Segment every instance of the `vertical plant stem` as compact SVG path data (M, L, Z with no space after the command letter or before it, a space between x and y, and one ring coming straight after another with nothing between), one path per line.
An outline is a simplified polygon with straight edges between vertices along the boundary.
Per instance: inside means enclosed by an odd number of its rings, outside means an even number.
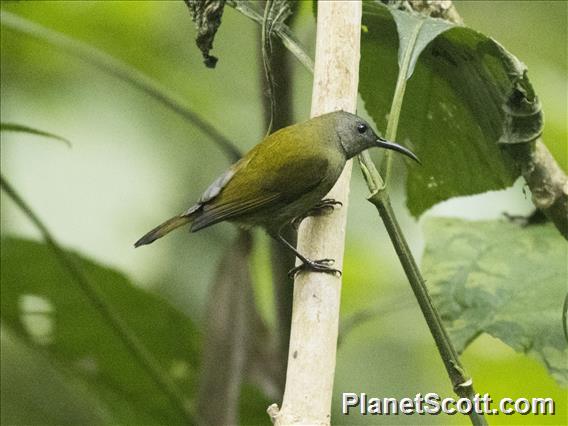
M271 255L272 277L274 293L274 306L276 313L277 350L279 355L279 371L281 374L279 378L279 384L281 387L281 395L283 395L286 378L286 371L288 355L292 315L293 293L293 284L288 275L288 271L294 267L295 257L291 252L277 242L271 241L270 244ZM295 244L297 240L297 234L295 230L289 230L284 234L284 238L292 244Z
M238 423L239 401L247 364L250 360L250 353L255 341L255 330L253 318L255 313L249 264L249 259L253 242L251 232L242 230L235 241L225 251L216 272L215 278L209 291L206 310L206 318L199 385L196 400L196 411L200 426L233 425Z
M362 170L372 195L368 199L377 209L386 228L392 243L423 314L430 331L433 337L455 392L460 396L473 401L476 394L472 384L472 380L467 376L465 370L438 314L428 293L426 285L396 218L383 180L372 162L368 153L364 153L359 158ZM472 411L469 415L472 424L478 426L487 424L482 414Z
M293 123L292 87L293 83L289 52L280 40L275 40L271 47L271 56L263 59L259 77L263 91L263 115L265 127L268 130L272 119L272 130L276 131ZM294 266L295 255L276 241L270 238L270 254L274 295L274 304L276 315L276 333L277 345L276 352L278 360L278 381L280 396L284 392L291 319L293 291L293 284L288 275L288 271ZM268 90L269 82L265 75L265 68L264 61L268 61L272 74L273 85L271 93ZM294 245L297 238L297 232L290 227L283 237ZM260 55L263 56L265 41L261 36L259 42L261 46L259 50ZM287 22L291 25L296 14L292 14ZM273 98L274 102L269 101L269 93Z
M383 191L382 195L371 197L370 201L375 205L383 221L413 291L428 325L452 384L455 392L461 397L473 400L476 393L473 387L471 378L467 377L466 373L437 312L428 293L424 280L409 248L396 218L387 194ZM469 416L473 425L486 425L483 415L472 411Z
M424 21L415 27L408 44L402 61L400 67L392 103L388 119L385 137L389 140L395 140L406 86L409 68L414 46ZM384 155L384 160L381 169L384 177L384 186L389 186L392 170L393 152L387 149Z
M122 318L111 305L107 303L99 290L84 274L69 255L62 249L49 230L9 183L0 174L0 186L40 231L47 245L52 251L57 260L81 289L94 307L108 323L133 357L146 371L156 384L170 400L173 406L187 423L193 423L193 417L183 396L175 384Z
M291 331L285 392L281 410L275 404L269 408L269 414L276 425L315 424L329 424L336 356L341 278L330 274L304 272L297 275L295 282ZM356 109L360 47L361 1L319 1L318 6L316 56L312 100L312 117L340 109L352 112ZM350 161L337 183L327 196L342 202L344 206L329 216L305 219L300 226L298 237L298 249L312 259L335 258L337 268L342 268L349 184L352 165Z

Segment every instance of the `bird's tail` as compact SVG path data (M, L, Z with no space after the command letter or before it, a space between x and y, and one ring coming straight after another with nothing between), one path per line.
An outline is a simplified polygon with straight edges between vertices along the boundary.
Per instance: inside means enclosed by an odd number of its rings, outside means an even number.
M194 218L193 214L184 213L184 214L175 216L154 228L138 240L133 246L136 247L149 244L160 238L179 227L187 224L192 222Z

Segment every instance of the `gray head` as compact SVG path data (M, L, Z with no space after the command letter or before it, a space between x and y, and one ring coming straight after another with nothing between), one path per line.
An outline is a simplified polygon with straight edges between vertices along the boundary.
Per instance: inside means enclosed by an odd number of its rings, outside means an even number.
M339 111L328 114L329 117L334 119L336 132L340 139L340 142L346 154L347 158L351 158L372 147L377 147L394 150L407 156L418 162L420 162L413 152L402 146L387 140L377 135L369 124L364 120L356 115L343 111Z

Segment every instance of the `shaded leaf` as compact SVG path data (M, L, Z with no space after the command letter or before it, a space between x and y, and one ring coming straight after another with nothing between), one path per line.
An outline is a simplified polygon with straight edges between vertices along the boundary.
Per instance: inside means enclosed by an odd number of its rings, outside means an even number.
M61 369L86 384L91 393L98 396L119 423L153 424L158 423L183 424L186 420L179 417L171 402L159 389L140 364L135 360L98 311L59 265L46 245L37 242L5 237L2 241L1 262L1 317L4 325L10 328L14 334L58 363ZM195 388L195 375L193 371L197 363L198 332L188 318L154 295L131 285L127 279L117 272L99 265L69 251L69 255L98 288L107 302L112 304L129 326L172 378L188 399L193 396L190 391Z
M0 423L4 425L95 425L110 424L112 418L100 405L97 400L87 393L84 388L67 376L56 369L53 364L40 353L22 342L11 334L9 330L3 327L1 335L1 371L0 378L2 391L0 395L1 400Z
M0 125L0 132L14 132L25 133L34 135L41 136L53 139L63 142L70 147L71 143L66 139L60 136L51 133L27 126L14 123L6 123L2 122Z
M398 129L397 141L410 147L423 162L423 166L409 168L407 182L407 204L413 216L418 216L433 205L449 198L500 189L510 186L519 175L509 158L501 152L499 144L510 143L525 143L533 140L541 133L543 124L541 108L526 74L525 66L494 40L466 27L456 26L417 14L407 14L376 3L364 5L360 77L360 91L367 110L380 129L385 129L398 73L399 30L404 44L420 24L420 32L415 42L411 60L417 62L407 86Z
M517 351L529 354L540 360L556 380L563 384L568 384L568 345L563 334L562 314L568 279L567 263L568 247L551 224L522 227L511 223L495 221L473 222L456 219L440 219L429 220L426 225L426 247L423 262L423 269L428 281L432 296L458 350L463 351L480 333L487 333L503 341Z

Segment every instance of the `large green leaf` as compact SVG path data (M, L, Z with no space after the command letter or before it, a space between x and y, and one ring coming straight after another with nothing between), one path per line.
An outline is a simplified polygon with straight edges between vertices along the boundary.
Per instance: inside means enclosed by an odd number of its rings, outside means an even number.
M509 187L519 175L498 145L505 143L525 143L534 139L541 133L543 124L540 105L526 74L525 66L494 40L466 27L453 26L437 19L401 12L376 3L364 3L360 77L360 91L367 110L381 130L385 128L392 101L401 59L410 47L408 75L410 79L407 85L398 128L397 140L413 149L422 160L423 167L409 167L407 180L408 208L416 217L435 204L452 197L479 193Z
M553 377L562 384L568 384L568 345L563 332L562 315L568 280L567 262L568 246L551 224L522 227L511 223L496 221L472 222L456 219L436 218L426 223L427 244L423 261L423 269L434 300L458 350L463 351L476 337L485 332L503 341L517 351L529 354L542 361Z
M56 362L61 369L87 385L88 389L108 407L117 423L132 424L183 424L184 420L140 364L132 356L97 309L93 306L44 244L12 238L4 238L2 242L1 261L1 317L4 325L10 328L14 334ZM195 369L197 362L197 346L200 340L197 330L188 318L172 308L169 304L148 292L135 287L122 275L73 253L68 253L97 288L107 303L111 304L179 387L189 402L195 385Z

